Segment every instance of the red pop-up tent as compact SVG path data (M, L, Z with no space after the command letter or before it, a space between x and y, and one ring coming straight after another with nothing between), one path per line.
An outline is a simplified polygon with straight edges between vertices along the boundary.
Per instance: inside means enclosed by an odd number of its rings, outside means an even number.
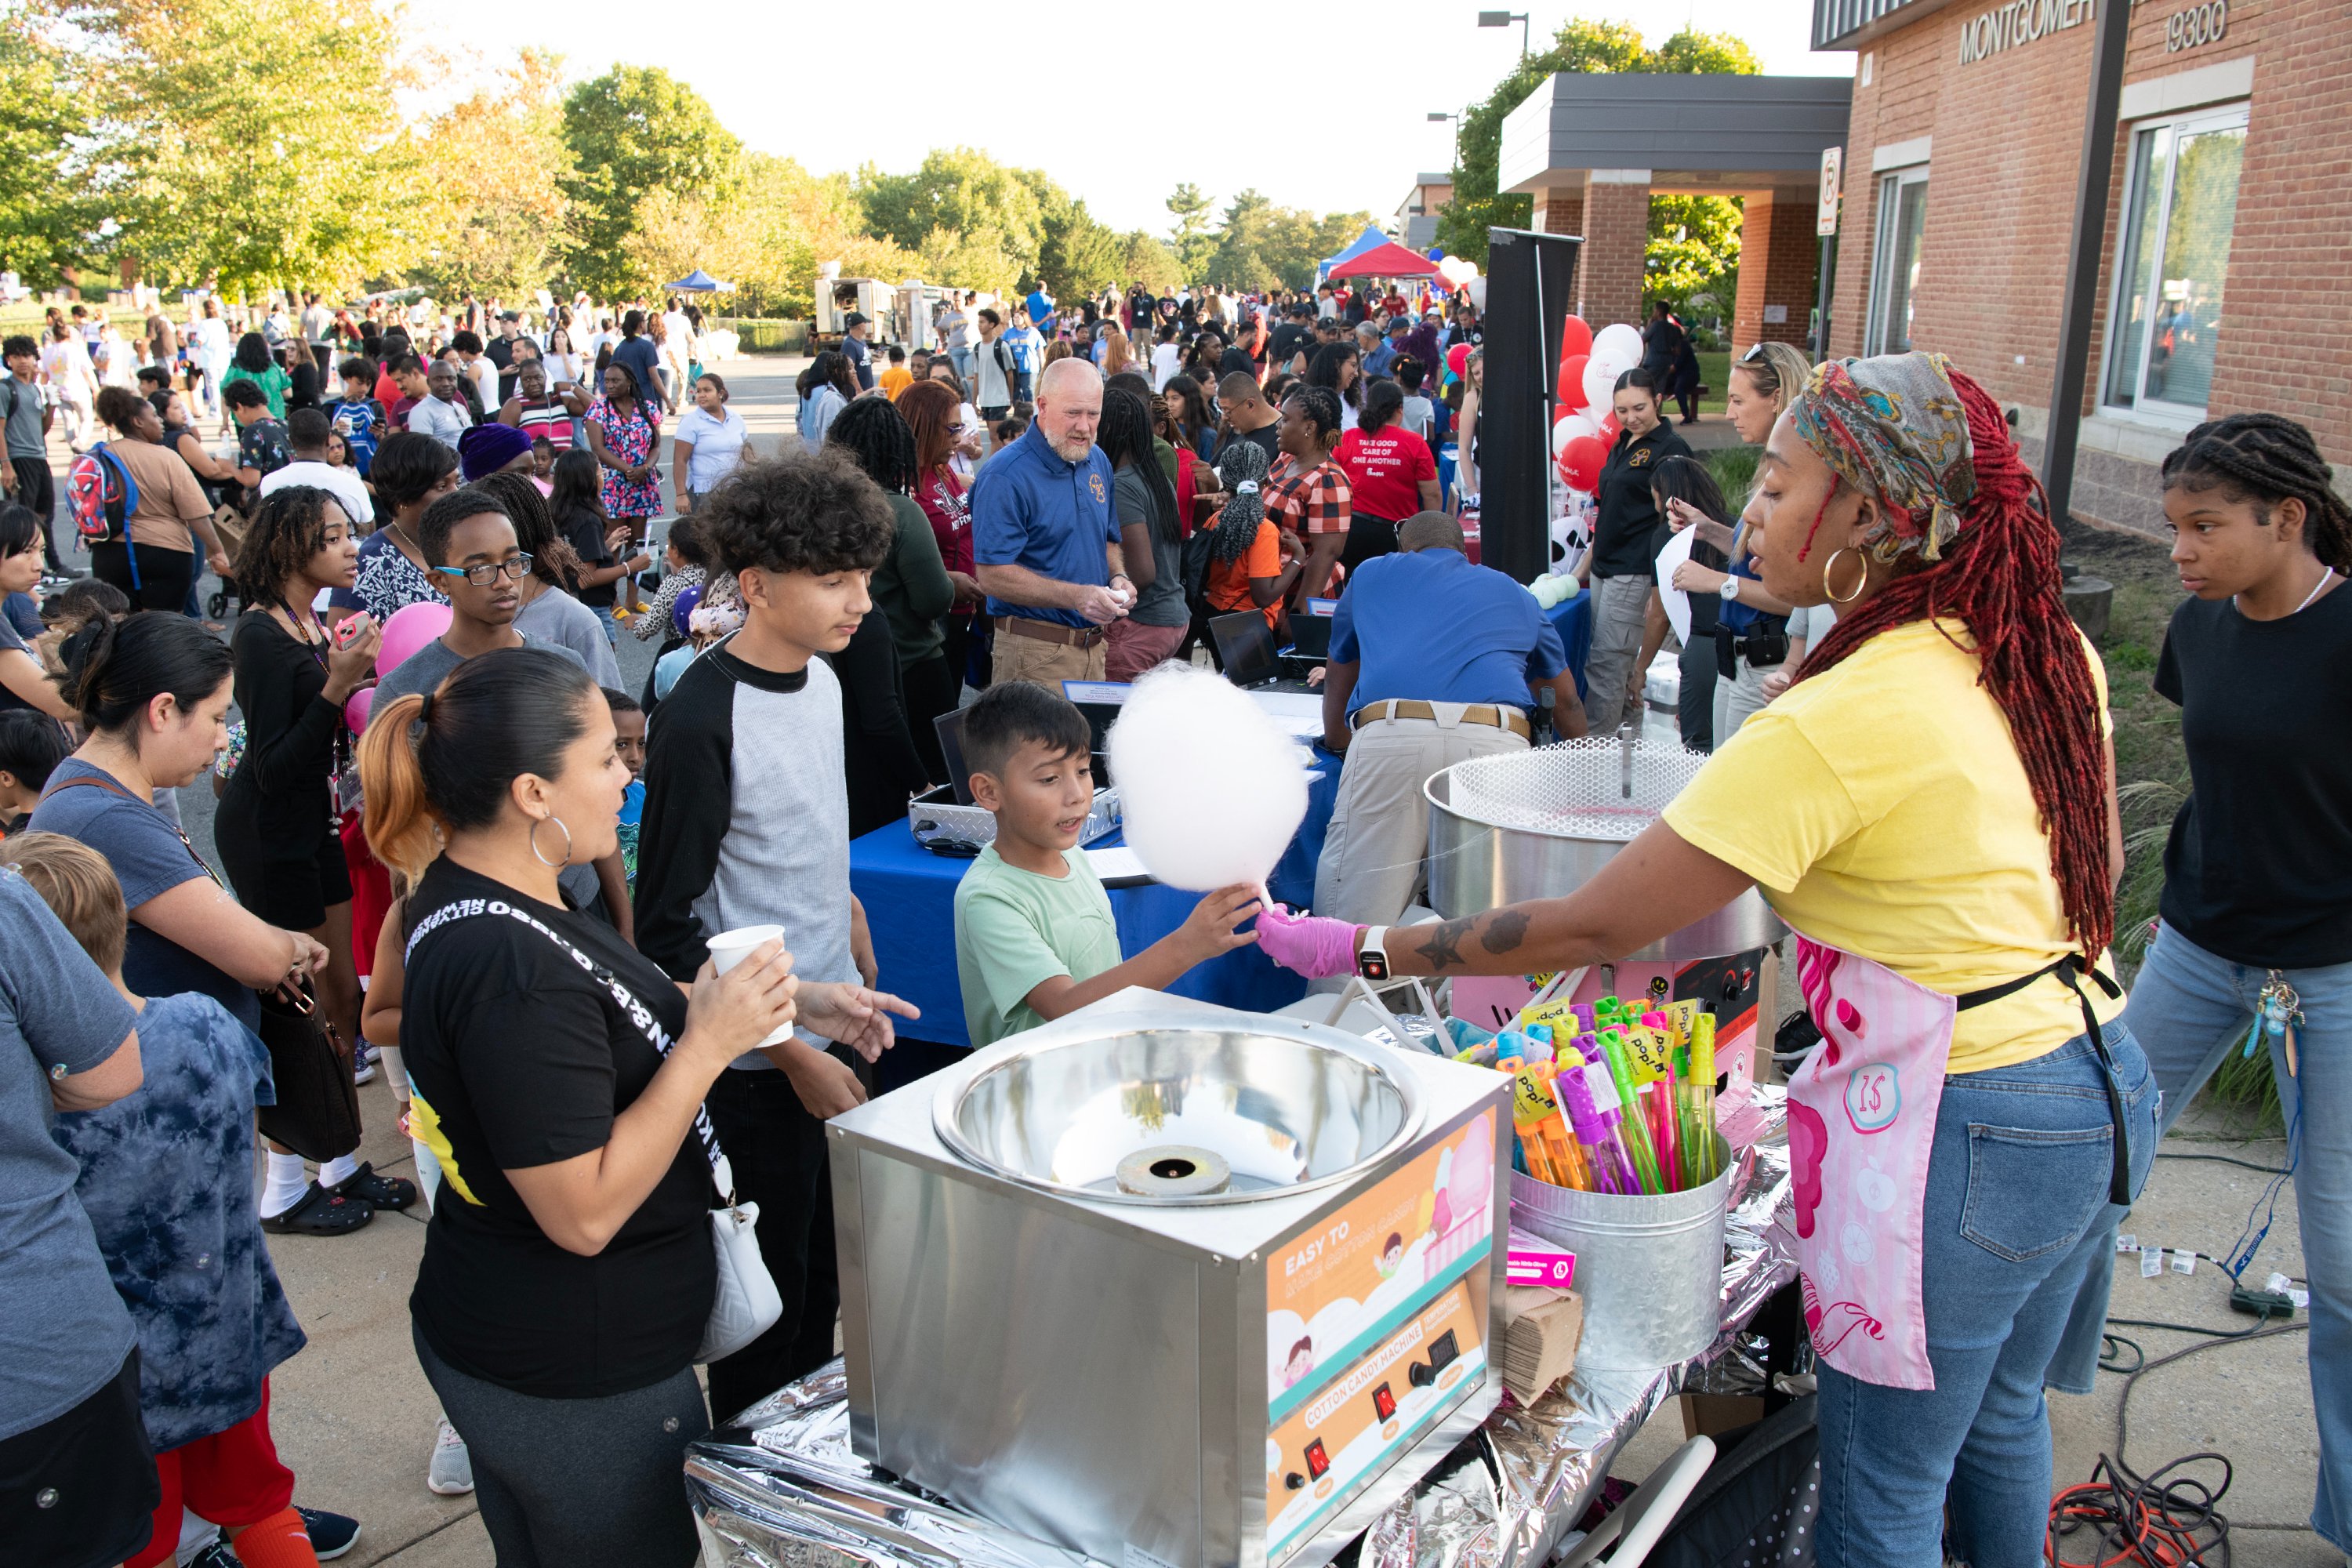
M1440 268L1425 258L1393 241L1390 241L1362 252L1331 268L1328 276L1334 279L1370 277L1389 278L1424 278L1436 276Z

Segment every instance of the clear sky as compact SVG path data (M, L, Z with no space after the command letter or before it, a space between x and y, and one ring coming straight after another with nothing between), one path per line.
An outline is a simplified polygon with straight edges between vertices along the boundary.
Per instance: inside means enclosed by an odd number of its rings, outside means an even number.
M793 157L816 171L850 170L869 160L892 172L913 168L931 146L974 144L1007 163L1043 168L1113 226L1166 230L1165 197L1180 181L1192 181L1218 203L1251 185L1283 205L1392 215L1418 171L1449 167L1452 127L1425 118L1481 99L1517 57L1521 28L1477 29L1475 0L1413 5L1405 0L1242 0L1231 5L1103 5L1100 0L908 0L782 6L718 4L670 13L617 0L407 0L411 23L447 45L471 44L491 57L531 43L561 51L574 78L596 76L620 58L664 68L691 84L750 147ZM1853 55L1809 52L1810 0L1603 0L1582 7L1537 4L1530 12L1538 46L1573 12L1634 24L1653 44L1686 26L1743 37L1773 74L1851 75Z

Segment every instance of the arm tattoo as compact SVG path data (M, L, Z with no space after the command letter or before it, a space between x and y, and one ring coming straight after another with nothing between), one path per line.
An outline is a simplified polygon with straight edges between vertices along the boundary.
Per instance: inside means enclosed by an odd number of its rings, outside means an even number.
M1461 943L1470 932L1474 923L1471 919L1461 919L1444 922L1430 929L1421 950L1422 955L1430 964L1433 973L1463 964Z
M1514 908L1506 908L1490 915L1481 937L1482 945L1488 953L1499 955L1517 950L1525 938L1530 923L1530 917L1523 910Z

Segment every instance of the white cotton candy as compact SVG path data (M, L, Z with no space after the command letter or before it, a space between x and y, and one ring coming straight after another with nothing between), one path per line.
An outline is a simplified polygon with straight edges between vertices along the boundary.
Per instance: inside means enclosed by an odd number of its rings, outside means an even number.
M1235 884L1261 884L1277 863L1305 816L1307 801L1307 768L1298 747L1248 695L1210 671L1169 663L1139 679L1107 738L1110 773L1120 793L1125 840L1157 880L1177 889L1205 892Z

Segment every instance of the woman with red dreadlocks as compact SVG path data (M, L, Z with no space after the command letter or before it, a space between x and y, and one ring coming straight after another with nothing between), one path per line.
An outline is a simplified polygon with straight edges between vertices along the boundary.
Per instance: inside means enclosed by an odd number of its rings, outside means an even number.
M1825 1042L1790 1079L1790 1128L1805 1310L1820 1365L1822 1503L1818 1559L1832 1568L1930 1568L1940 1562L1948 1504L1952 1556L1983 1568L2041 1563L2052 1462L2042 1380L2084 1272L2075 1247L2137 1194L2154 1153L2157 1093L2146 1059L2124 1026L2106 957L2121 853L2101 667L2063 605L2057 533L1994 400L1939 356L1916 353L1823 364L1773 427L1747 519L1765 590L1792 605L1837 605L1841 616L1781 698L1748 721L1654 823L1576 894L1393 932L1272 910L1257 922L1263 950L1303 973L1517 973L1609 963L1706 916L1755 886L1799 935L1799 976Z

